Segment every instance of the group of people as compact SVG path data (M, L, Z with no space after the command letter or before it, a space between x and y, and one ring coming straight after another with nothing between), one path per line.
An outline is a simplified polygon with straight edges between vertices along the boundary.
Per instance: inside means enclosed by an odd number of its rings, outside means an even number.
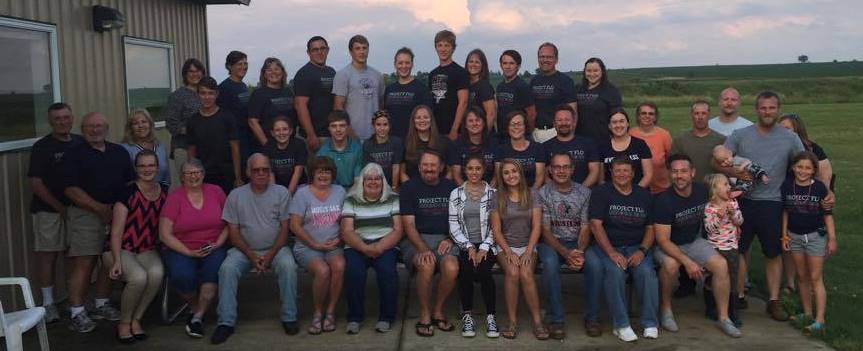
M164 112L171 140L168 148L154 137L155 123L147 110L131 111L121 145L107 141L108 121L95 111L83 116L80 136L72 133L72 107L60 102L49 107L48 120L53 131L34 145L29 173L33 194L35 245L40 264L39 278L49 323L60 318L53 301L54 261L64 251L73 266L69 280L70 328L79 332L93 331L95 317L118 321L116 337L122 344L147 339L140 319L165 279L191 306L184 330L192 337L204 337L204 315L216 298L218 319L210 341L221 345L236 331L238 281L249 272L275 271L281 298L280 320L286 334L298 334L296 297L298 266L312 275L312 317L308 334L336 331L335 309L344 289L348 307L346 333L357 334L363 323L367 269L375 269L381 304L374 330L387 333L396 319L399 257L414 273L420 313L414 332L423 337L456 329L443 312L446 299L457 286L461 302L461 335L472 338L480 328L473 305L474 283L481 284L486 337L516 338L519 295L524 294L536 339L565 339L565 305L560 276L561 265L585 272L584 327L589 336L601 336L600 302L606 299L614 335L626 342L639 338L630 326L625 291L628 273L638 294L643 338L658 338L660 326L673 333L679 329L671 308L679 274L682 289L705 277L707 314L726 335L740 338L749 246L758 236L766 261L768 312L776 321L789 319L779 301L785 251L787 284L796 287L804 304L802 314L791 316L812 332L824 332L826 294L821 276L824 258L836 252L831 166L823 150L809 139L799 115L780 116L780 97L767 91L755 97L755 124L738 115L741 95L731 87L720 93L720 115L710 120L710 104L702 99L691 104L692 129L673 138L659 125L659 107L649 102L638 104L634 128L601 59L588 59L580 87L558 70L556 45L544 42L537 51L540 73L527 84L518 75L522 56L515 50L504 51L499 59L504 79L494 90L488 80L489 65L482 50L470 51L463 68L451 59L456 45L454 33L441 30L434 39L440 65L430 73L427 87L412 76L413 52L403 47L393 57L397 81L385 86L382 74L367 65L369 40L358 34L347 43L352 63L337 72L325 64L330 47L324 37L312 37L306 46L309 59L288 86L286 69L277 58L266 58L253 93L242 81L248 69L247 55L234 50L225 59L229 77L218 85L198 59L188 59L181 69L185 85L170 95ZM505 322L498 328L493 268L496 263L504 274ZM85 309L89 279L101 256L103 270L97 276L94 309ZM125 281L119 311L110 304L110 279ZM545 316L534 275L537 264L542 264ZM441 274L432 299L433 277ZM178 173L172 180L170 159Z

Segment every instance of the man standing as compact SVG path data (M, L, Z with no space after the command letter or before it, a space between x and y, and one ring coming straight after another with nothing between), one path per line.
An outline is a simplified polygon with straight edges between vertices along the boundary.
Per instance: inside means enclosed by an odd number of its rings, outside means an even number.
M288 205L291 195L284 186L270 183L271 171L269 158L257 152L248 159L246 172L250 182L232 191L227 198L222 217L228 224L228 234L233 247L229 251L219 270L219 283L218 326L211 338L212 344L222 344L233 334L237 316L237 293L239 280L253 267L259 274L274 268L277 277L281 300L281 321L286 334L293 335L298 332L296 300L297 268L290 248L286 246L288 237L289 219Z
M432 336L435 328L444 331L452 331L455 327L445 319L443 305L455 285L459 269L457 256L459 249L449 237L448 209L450 192L457 187L451 180L440 177L444 164L442 156L435 151L427 150L421 154L419 167L420 177L414 177L402 186L400 193L400 208L407 241L403 240L400 247L409 270L416 269L416 286L419 303L419 319L416 325L416 333L421 336ZM437 286L437 293L433 309L430 308L432 278L437 268L442 274Z
M315 152L320 146L321 142L319 137L328 136L327 125L327 117L333 108L334 98L332 94L334 77L336 73L334 69L326 65L329 48L326 39L320 36L314 36L307 41L307 53L310 61L298 71L294 78L294 87L295 91L294 108L297 113L300 129L307 141L310 151Z
M108 233L108 225L112 219L112 206L117 200L116 195L122 192L127 183L134 179L132 163L126 150L119 145L105 140L109 127L105 117L101 113L91 112L84 116L81 129L85 142L67 151L63 157L64 193L73 203L67 210L68 222L68 257L74 262L69 281L69 300L71 316L70 329L79 332L90 332L96 327L85 310L84 304L91 275L99 256L103 252ZM110 288L105 269L97 273L94 319L119 320L119 312L109 304Z
M725 136L730 136L736 130L750 126L754 123L743 117L738 115L738 109L741 103L739 93L735 88L729 87L722 91L719 98L720 114L716 117L710 119L709 124L710 129L714 130Z
M51 128L51 133L38 140L32 147L28 175L30 186L33 193L30 209L32 214L34 233L34 250L36 254L38 266L38 281L42 294L42 304L46 310L45 322L50 323L59 321L59 313L54 303L53 289L56 277L55 267L58 255L66 250L66 229L67 207L71 202L64 194L62 180L59 173L61 160L65 152L85 142L82 136L71 133L74 117L69 105L61 102L52 104L48 109L48 122Z
M536 107L536 121L528 121L533 132L533 140L539 143L543 143L557 135L553 125L556 106L564 103L568 104L577 112L574 80L556 69L558 61L558 50L554 43L545 42L538 48L538 61L540 74L534 76L531 80L530 85Z
M788 317L779 300L779 292L782 273L781 221L782 213L781 190L781 180L785 178L789 162L794 155L804 150L802 143L796 134L776 124L780 115L780 100L776 92L766 91L759 94L756 98L757 123L739 130L729 136L724 145L737 156L748 158L754 163L760 164L766 171L769 182L758 186L746 194L741 204L744 218L758 220L745 220L742 226L740 271L739 276L743 276L747 266L744 258L752 242L757 234L765 259L765 272L769 298L766 310L774 320L785 321ZM720 168L726 174L745 178L744 172L737 174L732 167Z
M704 100L697 100L691 105L690 114L692 125L692 130L683 132L673 139L670 155L679 154L688 156L692 162L692 166L700 175L692 181L703 184L703 176L708 174L713 173L712 156L713 148L724 143L726 137L712 129L708 125L710 106L708 102Z
M572 269L581 269L584 265L586 252L590 239L588 212L590 189L572 180L574 162L568 153L556 153L550 157L548 170L551 182L547 182L540 190L539 194L542 205L542 241L537 246L539 257L543 265L542 276L544 287L548 295L548 312L551 328L551 337L559 340L565 338L564 313L560 276L560 262L564 260ZM601 284L589 284L596 280L585 278L587 301L593 301L591 297L599 298ZM595 311L597 319L599 305L588 302L586 316ZM597 272L601 275L602 266L588 267L587 275Z
M668 331L675 332L679 330L672 311L671 299L675 281L681 267L685 268L685 272L692 280L701 280L705 269L711 273L712 292L717 308L717 327L730 337L740 337L741 333L729 317L729 304L737 296L732 296L727 262L702 235L704 209L708 201L708 192L705 185L692 182L697 173L688 155L672 154L667 161L671 180L671 187L657 196L654 204L656 241L659 248L655 253L656 261L661 264L660 277L660 323Z
M429 88L432 92L433 104L432 109L440 135L447 135L452 142L457 139L460 127L468 107L469 89L468 71L453 61L452 57L456 46L456 37L454 33L448 30L444 30L437 33L434 40L436 52L439 58L439 65L429 73Z
M554 125L556 132L556 136L543 143L546 153L550 156L560 153L568 153L572 160L571 175L573 181L581 184L587 187L591 187L597 183L601 169L601 164L595 141L585 136L576 136L575 132L577 124L577 118L575 110L568 104L561 104L556 107L554 114Z
M367 61L369 50L369 43L366 37L359 35L355 35L349 41L349 51L351 58L351 63L336 73L333 83L334 109L346 111L350 117L353 131L362 140L366 140L374 134L371 121L372 116L377 111L384 93L385 86L382 73L367 65Z

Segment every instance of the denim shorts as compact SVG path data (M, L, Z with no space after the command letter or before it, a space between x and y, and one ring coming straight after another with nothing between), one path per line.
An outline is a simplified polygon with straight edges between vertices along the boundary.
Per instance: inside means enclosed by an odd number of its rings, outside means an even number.
M207 283L218 283L218 273L222 263L226 257L227 249L223 246L212 251L209 255L199 258L186 256L170 249L163 250L163 261L168 274L170 283L175 290L182 294L190 294L196 292L200 284Z

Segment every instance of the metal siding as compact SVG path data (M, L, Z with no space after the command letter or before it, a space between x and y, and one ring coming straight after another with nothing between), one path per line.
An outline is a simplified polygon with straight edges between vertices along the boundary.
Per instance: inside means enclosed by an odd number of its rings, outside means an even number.
M101 111L108 117L111 127L110 140L117 141L121 138L126 115L125 73L123 35L173 43L177 85L181 85L180 66L187 57L195 57L207 63L206 34L202 25L206 20L205 5L183 0L0 0L0 15L51 23L57 25L62 100L70 104L79 118L89 111ZM37 299L41 298L35 273L35 261L32 251L32 226L29 208L31 194L26 174L29 163L29 150L0 153L0 239L0 276L28 276ZM119 9L127 19L124 28L102 33L95 32L92 28L91 8L95 4ZM11 289L1 288L0 297L9 310L20 307L21 301ZM158 136L166 143L169 139L167 132L159 129ZM62 265L58 271L60 281L64 281ZM58 294L62 296L64 288L58 285Z

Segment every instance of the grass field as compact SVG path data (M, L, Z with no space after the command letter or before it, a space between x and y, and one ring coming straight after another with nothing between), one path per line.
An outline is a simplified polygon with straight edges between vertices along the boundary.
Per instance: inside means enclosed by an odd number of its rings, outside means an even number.
M863 350L863 325L859 322L863 314L863 273L863 238L857 230L863 227L863 206L860 201L863 188L863 164L856 161L856 154L862 145L863 125L860 118L863 113L863 103L843 103L839 104L789 104L782 107L783 112L795 112L801 115L806 123L811 138L825 149L837 175L836 191L837 199L836 217L839 253L826 262L824 277L828 293L827 321L828 331L824 339L832 346L840 350ZM689 128L688 107L663 108L659 105L662 115L660 124L674 135ZM756 247L753 251L753 271L751 277L757 286L764 286L760 252ZM753 106L749 103L740 110L746 116L755 117ZM763 313L763 311L752 311L749 313Z

